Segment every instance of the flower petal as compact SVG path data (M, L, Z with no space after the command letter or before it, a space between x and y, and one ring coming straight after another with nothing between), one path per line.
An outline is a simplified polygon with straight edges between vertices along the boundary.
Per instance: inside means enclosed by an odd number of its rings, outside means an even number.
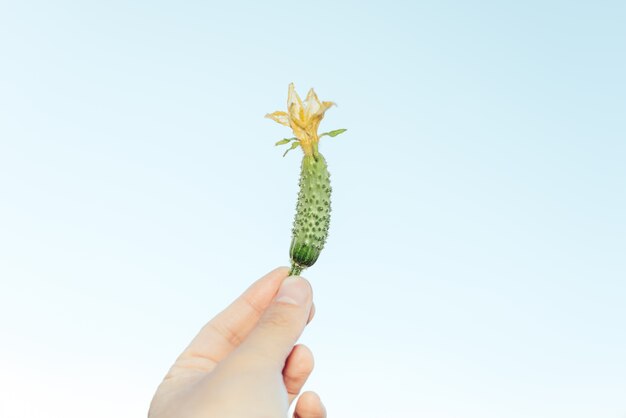
M319 113L321 109L321 104L316 94L312 87L308 93L304 102L305 113L308 118Z
M286 126L290 126L289 121L289 115L285 112L281 111L277 111L270 114L266 114L265 117L273 120L276 122Z
M289 88L287 106L290 118L300 121L304 118L303 109L303 104L301 99L295 89L294 83L290 83Z
M328 101L325 101L321 103L321 108L322 106L323 112L324 112L330 108L330 107L335 106L336 106L336 103Z

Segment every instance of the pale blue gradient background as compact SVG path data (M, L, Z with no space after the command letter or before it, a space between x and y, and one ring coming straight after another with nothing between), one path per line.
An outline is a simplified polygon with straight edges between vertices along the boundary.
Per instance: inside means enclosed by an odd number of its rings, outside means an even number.
M317 367L306 388L319 391L332 417L626 418L626 7L622 1L439 2L331 2L1 1L0 12L0 413L1 417L144 417L150 398L168 366L202 325L258 277L277 265L286 264L300 159L296 152L283 159L273 143L291 133L262 115L285 107L287 85L292 80L303 94L313 85L322 99L338 102L321 125L324 130L348 128L348 133L321 143L333 175L334 203L330 239L317 265L305 274L315 286L317 315L302 339L316 354Z

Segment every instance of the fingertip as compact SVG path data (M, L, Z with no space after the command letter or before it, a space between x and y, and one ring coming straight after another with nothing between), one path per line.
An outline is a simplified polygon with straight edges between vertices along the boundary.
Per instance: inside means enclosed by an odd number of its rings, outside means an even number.
M294 346L285 363L285 366L282 371L284 383L289 397L289 402L290 404L297 396L311 374L314 368L314 358L313 354L309 348L303 344L299 344Z
M287 266L279 266L275 268L268 274L277 275L279 275L286 278L287 276L288 278L289 274L290 268Z
M312 296L312 288L309 282L305 279L298 276L289 276L282 282L280 287L276 296L276 302L282 302L295 305L304 305L311 302Z
M311 391L307 391L300 396L297 402L294 415L295 418L326 418L327 412L325 407L317 393Z
M309 374L313 371L314 365L314 356L310 348L303 344L296 344L293 348L286 362L286 368L296 366L299 370L297 371L301 374Z
M289 269L285 266L280 266L270 271L258 279L253 283L249 286L248 290L255 289L261 287L265 287L269 286L274 288L275 292L284 279L288 277L288 273Z

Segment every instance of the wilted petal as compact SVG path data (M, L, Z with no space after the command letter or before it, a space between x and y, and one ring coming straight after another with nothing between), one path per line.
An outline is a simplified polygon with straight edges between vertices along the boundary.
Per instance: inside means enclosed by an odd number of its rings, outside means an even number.
M308 93L304 102L305 112L307 116L314 115L320 111L321 104L316 94L312 87Z
M336 103L328 101L325 101L321 103L322 112L324 112L334 105L336 105Z
M281 111L277 111L270 114L266 114L265 117L274 120L274 121L286 126L290 126L289 121L289 115L285 112Z
M290 83L289 87L288 96L287 106L290 118L299 120L303 120L303 104L301 99L295 89L294 83Z

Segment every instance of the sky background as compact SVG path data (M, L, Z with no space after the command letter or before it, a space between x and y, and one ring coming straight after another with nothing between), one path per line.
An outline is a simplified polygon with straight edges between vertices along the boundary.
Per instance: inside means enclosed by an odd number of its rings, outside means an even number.
M289 81L303 94L313 86L321 99L337 102L322 123L322 131L347 127L348 132L320 143L332 174L333 210L329 241L317 264L303 274L313 285L318 314L301 339L316 355L316 369L305 388L319 392L332 417L527 418L626 418L626 6L624 2L368 1L265 2L157 1L0 1L0 417L97 418L145 416L152 395L169 366L202 325L258 278L276 266L287 264L300 161L298 151L283 158L273 142L292 135L288 129L262 117L268 112L285 109Z

